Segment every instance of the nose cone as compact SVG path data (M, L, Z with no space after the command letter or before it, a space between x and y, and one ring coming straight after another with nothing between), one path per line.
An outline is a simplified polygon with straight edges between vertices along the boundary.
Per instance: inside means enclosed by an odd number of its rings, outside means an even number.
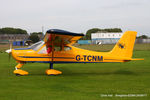
M4 52L8 53L11 53L12 51L12 49L9 49Z

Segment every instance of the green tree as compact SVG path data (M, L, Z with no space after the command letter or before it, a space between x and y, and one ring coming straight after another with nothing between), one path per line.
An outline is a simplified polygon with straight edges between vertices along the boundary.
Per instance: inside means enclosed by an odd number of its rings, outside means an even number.
M79 40L91 40L91 33L95 33L101 30L98 28L91 28L93 29L89 29L86 33L86 35L82 38Z
M38 34L36 34L32 33L29 37L29 41L30 40L34 43L38 42L40 39L38 36Z
M109 29L102 29L102 32L111 32L109 33L114 32L121 32L123 31L119 28L111 28Z
M19 28L15 28L7 27L5 28L0 28L0 34L27 34L27 31Z
M101 30L98 28L92 28L94 29L89 29L86 33L86 38L87 40L91 40L91 33L95 33Z
M44 35L42 32L34 32L30 34L34 35L33 34L38 36L40 38L38 39L43 39Z
M41 32L34 32L30 34L42 34L43 36L43 33Z
M136 38L140 39L147 39L149 37L146 35L142 35Z

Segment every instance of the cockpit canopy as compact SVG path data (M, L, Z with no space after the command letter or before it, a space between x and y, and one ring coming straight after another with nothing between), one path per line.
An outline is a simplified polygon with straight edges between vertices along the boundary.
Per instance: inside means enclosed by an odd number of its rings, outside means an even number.
M31 45L31 46L29 46L28 48L32 49L32 50L36 51L39 50L41 48L41 50L39 51L39 54L46 54L51 52L48 52L48 48L52 47L48 45L45 45L44 47L43 45L46 43L44 41L40 41L36 43ZM71 47L68 46L61 45L59 44L59 45L56 45L54 46L54 51L68 51L68 50L71 50ZM56 39L57 40L57 39ZM42 46L43 46L43 47Z
M40 41L36 43L31 45L30 47L29 45L29 48L36 51L41 48L44 44L44 41Z

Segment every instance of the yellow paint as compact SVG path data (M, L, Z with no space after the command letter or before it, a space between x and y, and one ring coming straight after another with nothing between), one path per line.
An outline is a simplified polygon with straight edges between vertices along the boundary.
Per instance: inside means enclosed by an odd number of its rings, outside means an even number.
M24 64L23 63L19 63L16 67L18 69L20 69Z
M62 72L54 69L47 69L46 72L47 75L57 75L62 74Z
M30 74L26 71L19 69L16 70L15 69L13 73L17 75L26 75Z

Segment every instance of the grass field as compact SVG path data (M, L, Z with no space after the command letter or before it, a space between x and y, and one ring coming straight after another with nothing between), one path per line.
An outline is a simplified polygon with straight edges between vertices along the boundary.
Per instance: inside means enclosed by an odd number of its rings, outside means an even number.
M10 62L8 60L8 54L4 53L0 53L0 100L71 100L127 100L150 100L150 44L136 44L135 46L133 58L144 58L144 61L135 61L124 63L114 63L80 64L58 64L54 65L55 69L62 70L63 74L59 76L46 76L44 71L48 68L48 64L28 64L24 65L23 69L28 71L30 74L27 76L23 76L17 77L12 73L16 64L16 63L12 58ZM105 45L101 46L91 45L81 45L78 47L90 49L98 51L107 51L111 49L114 45ZM102 94L145 94L144 97L114 97L116 96L110 97L102 97ZM1 48L0 50L3 52L4 48Z

